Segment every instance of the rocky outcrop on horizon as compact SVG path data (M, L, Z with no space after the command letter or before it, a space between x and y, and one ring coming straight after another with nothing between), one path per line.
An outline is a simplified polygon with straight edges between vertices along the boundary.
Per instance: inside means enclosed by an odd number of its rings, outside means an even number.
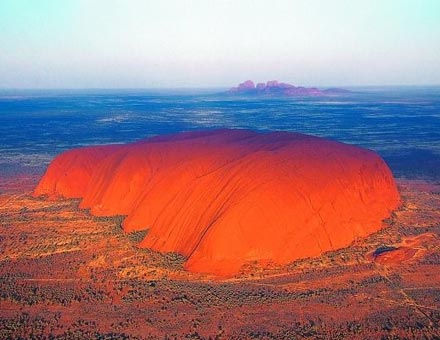
M246 80L245 82L241 83L236 87L232 87L227 93L228 94L252 95L279 96L317 96L340 95L351 92L342 88L319 89L315 87L303 87L281 82L274 80L268 81L265 83L259 83L255 84L252 80Z

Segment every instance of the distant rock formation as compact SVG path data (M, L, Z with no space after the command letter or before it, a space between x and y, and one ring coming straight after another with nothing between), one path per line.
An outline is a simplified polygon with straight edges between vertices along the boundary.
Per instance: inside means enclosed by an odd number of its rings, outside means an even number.
M399 195L391 172L382 159L374 152L338 142L296 133L283 132L261 133L244 130L215 130L202 132L191 132L151 138L130 144L84 147L62 153L53 160L34 192L35 196L47 195L51 197L82 198L80 208L89 208L93 216L126 215L123 225L124 231L150 230L139 246L163 252L176 252L188 257L185 266L188 271L210 273L221 276L235 275L242 265L250 261L286 264L297 259L318 256L324 252L348 246L352 241L370 234L380 229L382 220L390 216L391 211L399 205Z
M337 88L333 88L321 90L313 87L311 88L295 86L287 83L278 82L277 80L267 81L267 83L258 83L256 86L252 80L248 80L230 89L227 94L255 95L278 96L319 96L338 95L350 93L350 91L348 90Z

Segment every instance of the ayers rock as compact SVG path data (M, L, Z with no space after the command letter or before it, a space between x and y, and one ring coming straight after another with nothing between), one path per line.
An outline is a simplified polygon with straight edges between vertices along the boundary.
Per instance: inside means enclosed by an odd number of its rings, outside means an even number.
M210 273L221 276L229 276L237 273L242 265L250 260L285 264L297 259L318 256L324 252L348 246L354 240L372 233L381 228L381 223L399 204L399 195L392 175L386 164L375 152L338 142L297 133L283 132L260 133L244 130L214 130L155 137L124 145L93 146L74 149L58 155L50 165L34 192L34 196L47 195L51 197L82 198L80 208L89 208L93 215L126 215L123 225L124 231L150 230L139 246L163 252L176 252L188 257L185 266L188 271Z

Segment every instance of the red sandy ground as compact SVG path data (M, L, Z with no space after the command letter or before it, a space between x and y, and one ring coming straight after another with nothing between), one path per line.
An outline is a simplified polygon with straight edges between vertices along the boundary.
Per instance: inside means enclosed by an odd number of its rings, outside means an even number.
M78 200L47 201L31 197L29 191L19 191L11 179L9 187L3 186L0 198L0 339L34 338L41 339L135 338L144 339L339 339L434 339L440 337L440 186L420 181L398 181L403 204L384 224L385 228L365 239L354 242L347 248L333 252L328 252L317 258L300 260L281 267L267 262L264 269L257 264L246 266L234 279L216 280L206 275L190 273L183 269L184 257L171 253L163 254L136 247L144 232L125 234L120 227L121 218L92 217L87 211L78 209ZM374 250L383 245L396 246L398 250L373 257Z

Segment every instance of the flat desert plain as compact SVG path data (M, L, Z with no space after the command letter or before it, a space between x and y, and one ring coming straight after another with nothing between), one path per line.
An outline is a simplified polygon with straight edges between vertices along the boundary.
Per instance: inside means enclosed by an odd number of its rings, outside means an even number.
M440 334L440 184L418 180L397 180L403 204L383 225L382 229L365 239L355 241L348 248L327 252L318 258L298 260L282 267L269 263L249 263L233 278L223 279L202 274L189 273L183 269L184 257L174 253L164 254L136 247L146 232L124 233L121 227L122 216L108 217L94 217L86 210L78 209L79 200L48 200L31 197L31 191L37 180L37 176L1 179L0 210L0 339L309 339L437 339Z

